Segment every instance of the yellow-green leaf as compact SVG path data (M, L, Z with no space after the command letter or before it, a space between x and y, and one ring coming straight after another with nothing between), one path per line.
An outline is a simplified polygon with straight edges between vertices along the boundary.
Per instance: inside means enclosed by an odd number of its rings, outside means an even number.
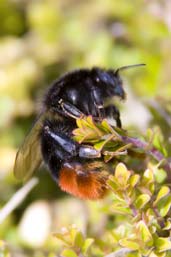
M62 257L78 257L78 255L72 250L70 249L66 249L68 250L64 250L61 254Z
M153 183L154 181L154 177L153 170L151 169L147 169L144 173L143 178L143 182L146 184Z
M151 240L151 243L153 239L151 234L147 226L144 221L143 222L142 220L138 222L137 226L136 226L139 237L141 237L142 241L145 243L150 242Z
M156 239L155 242L156 247L159 252L163 252L169 250L171 250L171 242L169 238L160 237Z
M104 120L101 122L102 127L103 126L107 133L111 132L111 128L106 119L102 119Z
M158 193L155 201L154 204L155 205L164 197L170 193L170 191L169 187L165 186L163 186Z
M83 246L84 242L84 238L81 232L79 231L78 231L75 236L74 241L74 246L81 248Z
M100 141L94 145L94 148L97 150L101 151L103 147L104 147L107 142L106 140L102 140Z
M165 180L167 177L167 173L164 169L156 167L155 167L154 171L155 179L157 183L162 184Z
M147 194L142 194L136 199L135 204L135 205L138 209L142 209L150 200L150 196Z
M82 245L82 250L84 254L88 254L87 253L89 250L94 241L94 239L92 238L87 238L84 242L83 247Z
M163 200L159 202L158 208L161 216L164 217L167 215L171 207L171 196L170 194L167 198L166 196L166 199L163 199Z
M118 181L118 183L124 187L126 186L129 178L131 174L132 173L128 170L127 170L126 166L122 163L120 163L116 166L115 173L115 177Z
M77 119L76 122L78 128L82 128L83 127L82 124L82 119Z
M131 187L135 187L136 186L140 179L140 175L136 174L134 175L132 175L129 181L129 184L130 182Z
M128 238L124 238L124 239L119 240L119 244L123 247L130 248L128 249L134 250L138 250L140 247L140 245L136 242L135 241Z

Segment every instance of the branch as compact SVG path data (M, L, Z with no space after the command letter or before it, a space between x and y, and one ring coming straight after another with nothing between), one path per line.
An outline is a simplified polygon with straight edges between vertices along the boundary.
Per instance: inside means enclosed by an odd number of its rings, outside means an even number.
M22 188L17 191L9 201L0 211L0 224L4 221L9 214L19 205L20 205L25 198L33 188L38 183L38 179L37 178L33 178L27 182Z

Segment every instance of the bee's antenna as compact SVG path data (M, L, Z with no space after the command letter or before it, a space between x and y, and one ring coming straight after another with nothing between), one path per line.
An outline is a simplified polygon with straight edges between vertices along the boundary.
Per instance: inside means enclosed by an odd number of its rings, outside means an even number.
M115 71L115 75L119 75L117 74L122 70L123 70L127 69L141 66L145 66L147 64L140 63L142 64L135 64L131 65L123 66L119 68Z

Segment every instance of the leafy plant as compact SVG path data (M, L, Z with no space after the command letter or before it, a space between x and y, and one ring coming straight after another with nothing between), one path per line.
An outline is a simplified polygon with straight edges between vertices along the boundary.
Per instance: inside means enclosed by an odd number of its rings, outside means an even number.
M71 228L63 228L62 233L58 233L54 234L54 236L61 240L63 240L62 241L67 249L64 249L61 254L62 256L67 257L75 257L83 254L85 257L85 255L88 256L89 250L94 241L94 239L92 238L85 238L85 236L74 226L69 227Z
M137 138L131 138L126 131L110 126L105 119L100 123L95 123L91 116L86 118L77 120L78 128L74 130L74 139L80 142L92 144L101 154L106 163L117 157L119 163L114 169L113 174L109 175L107 183L110 192L109 201L104 203L102 210L109 216L113 215L117 219L121 219L122 222L109 229L101 236L101 240L94 238L86 238L80 231L75 228L66 229L65 233L59 233L55 235L65 243L66 249L63 251L62 256L72 257L79 256L109 256L136 256L147 256L152 257L159 256L163 257L167 256L171 256L171 220L170 216L171 202L170 187L165 184L159 184L156 179L160 171L159 164L155 164L149 161L145 171L138 172L128 168L120 160L124 156L129 157L129 150L143 153L144 158L151 156L156 159L161 161L165 159L163 154L153 146L153 142L148 143ZM165 167L169 169L170 162L165 161ZM87 253L87 246L88 246L90 253Z

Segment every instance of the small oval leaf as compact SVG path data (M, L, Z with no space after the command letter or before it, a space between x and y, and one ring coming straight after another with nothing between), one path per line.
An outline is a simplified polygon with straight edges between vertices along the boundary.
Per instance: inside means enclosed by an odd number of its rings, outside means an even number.
M119 244L124 247L128 248L132 250L138 250L140 247L140 245L132 240L128 238L124 238L124 239L119 240Z
M74 241L74 246L79 247L77 248L81 248L83 246L84 242L84 238L81 232L79 231L78 231L75 236Z
M132 175L129 181L131 187L135 187L140 180L140 175L136 174L134 175Z
M168 213L171 207L171 195L169 196L165 199L164 198L162 202L163 203L159 202L160 205L158 207L160 214L162 217L165 217Z
M147 169L144 173L143 178L143 182L146 184L153 183L154 181L154 175L152 169Z
M88 254L87 253L89 250L91 246L94 242L94 239L92 238L87 238L84 243L82 247L82 250L84 254Z
M140 220L142 221L139 221L136 228L137 228L137 233L138 231L139 235L144 243L151 242L152 242L153 239L151 234L147 226L144 221Z
M135 204L135 205L138 209L142 209L150 200L151 199L149 195L147 194L142 194L136 199Z
M128 170L127 170L126 166L122 163L120 163L116 166L115 173L115 177L118 181L118 183L124 187L126 186L129 178L131 174L132 173Z
M170 191L169 187L165 186L163 186L158 193L155 201L154 204L155 205L164 197L170 193Z

